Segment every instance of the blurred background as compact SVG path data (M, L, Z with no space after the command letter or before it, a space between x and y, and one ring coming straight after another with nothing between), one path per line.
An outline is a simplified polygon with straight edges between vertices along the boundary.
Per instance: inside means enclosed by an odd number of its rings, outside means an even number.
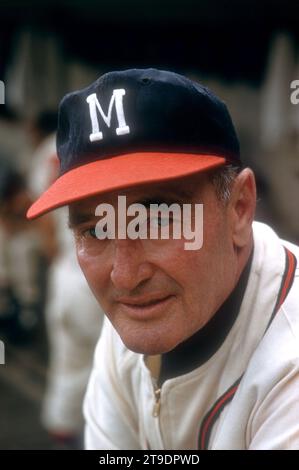
M81 404L92 361L92 353L101 328L103 314L91 296L75 261L71 237L66 228L65 211L61 210L36 222L26 222L24 215L32 199L39 195L58 175L55 147L56 113L59 102L65 93L88 85L102 74L110 70L140 67L155 67L169 69L186 75L207 85L221 97L229 107L239 134L243 160L256 171L259 196L256 218L271 224L283 238L299 243L299 105L290 104L291 82L299 79L299 3L295 0L217 0L118 0L0 1L0 78L5 84L5 104L0 104L0 338L5 344L5 365L0 365L0 449L68 449L82 447L82 425Z

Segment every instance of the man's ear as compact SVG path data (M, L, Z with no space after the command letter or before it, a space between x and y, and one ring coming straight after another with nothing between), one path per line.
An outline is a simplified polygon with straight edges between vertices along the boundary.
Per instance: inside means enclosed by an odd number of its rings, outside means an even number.
M236 247L241 248L247 245L250 239L252 231L252 224L254 217L256 205L256 187L254 174L251 169L247 168L239 173L235 180L231 191L230 206L231 223L233 242Z

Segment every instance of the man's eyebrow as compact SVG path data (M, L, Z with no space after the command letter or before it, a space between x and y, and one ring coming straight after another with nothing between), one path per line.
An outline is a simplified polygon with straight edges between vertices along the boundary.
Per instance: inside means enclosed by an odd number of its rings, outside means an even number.
M159 198L146 198L139 200L133 203L141 204L146 208L150 208L150 206L155 204L156 205L160 206L161 204L165 204L168 206L175 203L181 206L183 205L182 201L181 201L176 198L170 199L172 198L166 198L163 197Z
M71 213L69 214L68 223L68 227L71 229L75 228L77 226L86 222L88 222L95 218L95 215L87 212L86 213L82 212L83 213Z
M186 202L191 199L191 198L193 194L191 191L187 192L186 191L184 192L178 193L172 196L170 195L160 195L142 198L135 201L133 202L144 205L145 207L149 208L151 204L155 204L159 205L164 203L165 204L170 205L175 203L181 206Z
M166 195L160 192L149 197L141 197L136 200L132 201L131 203L143 204L146 208L150 208L150 204L155 204L159 205L164 203L165 204L170 205L174 203L179 204L181 207L187 201L191 199L193 195L193 191L187 190L177 190L173 192L173 196L171 193ZM96 218L95 214L88 212L69 212L68 226L71 230L84 223L89 222Z

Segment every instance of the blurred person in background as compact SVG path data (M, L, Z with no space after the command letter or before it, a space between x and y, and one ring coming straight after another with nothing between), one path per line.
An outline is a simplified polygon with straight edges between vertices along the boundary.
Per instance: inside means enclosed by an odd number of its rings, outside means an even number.
M49 361L48 382L42 412L42 423L58 446L68 446L77 448L83 445L80 439L83 427L82 402L91 369L93 353L101 328L103 313L90 292L86 281L77 263L72 235L67 229L67 216L65 209L61 209L52 214L48 214L41 218L42 229L51 259L51 263L48 275L48 283L45 312L47 331L49 342ZM28 173L30 189L36 198L55 180L58 174L58 160L56 154L55 136L56 124L56 114L46 110L38 116L28 127L32 141L36 149L32 157L30 169Z
M35 227L40 224L29 225L25 215L27 210L31 203L31 198L24 177L4 158L0 163L0 324L9 338L15 341L28 338L35 329L37 325L40 312L40 293L38 278L38 270L40 251L37 233Z

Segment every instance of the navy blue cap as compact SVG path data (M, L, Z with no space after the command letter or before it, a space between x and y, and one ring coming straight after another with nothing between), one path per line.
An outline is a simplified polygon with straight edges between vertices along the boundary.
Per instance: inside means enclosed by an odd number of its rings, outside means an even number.
M231 118L225 104L207 88L179 74L150 68L110 72L102 76L88 87L65 96L60 104L57 137L57 151L60 162L60 176L49 189L29 210L28 217L33 218L56 207L100 193L157 181L172 179L229 163L241 166L239 143Z

